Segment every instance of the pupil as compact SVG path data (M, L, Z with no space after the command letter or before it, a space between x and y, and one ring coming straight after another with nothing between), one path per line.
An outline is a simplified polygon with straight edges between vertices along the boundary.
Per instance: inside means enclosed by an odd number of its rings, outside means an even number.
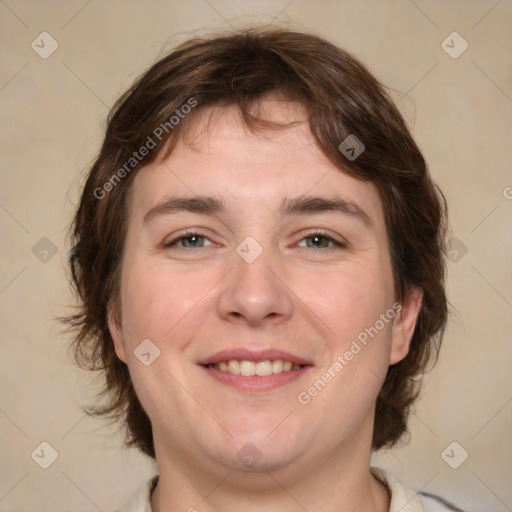
M188 243L192 245L196 245L194 244L198 243L199 236L195 235L192 235L187 238Z
M313 245L316 247L321 246L321 241L322 237L317 235L312 237Z

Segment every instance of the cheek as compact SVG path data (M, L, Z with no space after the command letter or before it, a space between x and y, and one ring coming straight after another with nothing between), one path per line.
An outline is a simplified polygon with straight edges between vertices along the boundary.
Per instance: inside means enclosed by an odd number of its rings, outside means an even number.
M199 318L205 314L203 303L201 299L212 285L211 272L201 271L184 272L170 269L168 264L148 264L147 258L143 265L131 264L122 281L122 313L124 332L124 341L131 377L138 397L154 424L165 424L169 419L166 415L171 409L179 416L192 407L180 384L188 380L187 369L183 364L183 354L190 342L190 335L195 332L200 322ZM137 359L136 354L139 344L146 339L152 340L159 350L159 354L150 365L146 366ZM163 403L171 405L162 407Z
M326 325L330 333L329 337L334 339L341 343L356 336L361 330L374 324L381 314L391 307L393 300L393 289L385 274L378 265L352 265L345 268L338 268L331 271L302 274L298 283L301 290L300 297L307 297L306 303Z
M331 411L334 424L343 420L343 414L350 410L352 414L366 414L376 397L387 372L391 347L392 319L381 320L381 315L389 311L391 316L395 313L391 310L394 300L392 282L389 278L385 264L375 261L339 267L328 273L304 274L302 279L309 292L307 304L329 329L325 329L325 352L321 360L320 379L329 380L326 391L317 402L316 407ZM322 390L322 382L318 387Z
M206 270L182 271L171 269L165 265L133 265L122 284L123 308L123 318L128 332L135 337L146 337L163 340L171 333L179 330L184 318L190 314L194 314L204 295L212 285L213 280L210 272Z

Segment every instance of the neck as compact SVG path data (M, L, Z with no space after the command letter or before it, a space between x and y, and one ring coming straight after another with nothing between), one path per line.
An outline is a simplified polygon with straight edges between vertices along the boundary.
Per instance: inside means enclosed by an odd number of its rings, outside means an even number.
M299 510L321 510L327 512L347 512L355 510L364 510L368 512L389 512L390 498L386 487L370 474L370 451L362 452L361 447L354 443L317 459L297 460L285 467L280 467L266 471L241 471L228 467L220 466L213 461L194 460L194 454L170 454L158 449L155 442L160 478L152 497L152 512L166 512L172 510L211 512L227 512L243 510L247 512L295 512Z

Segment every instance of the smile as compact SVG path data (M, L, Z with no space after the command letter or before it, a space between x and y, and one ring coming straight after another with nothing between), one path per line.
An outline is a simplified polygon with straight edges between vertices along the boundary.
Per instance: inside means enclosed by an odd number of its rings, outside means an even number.
M214 364L207 365L208 368L219 370L223 372L228 372L235 375L240 375L248 377L253 376L266 376L291 371L300 370L303 365L294 364L290 361L285 361L281 359L273 360L264 360L255 362L246 360L238 360L232 359Z
M256 351L243 348L234 348L220 351L196 362L203 371L216 381L245 393L256 394L272 391L295 381L313 370L314 366L313 360L305 356L300 356L291 352L269 348Z

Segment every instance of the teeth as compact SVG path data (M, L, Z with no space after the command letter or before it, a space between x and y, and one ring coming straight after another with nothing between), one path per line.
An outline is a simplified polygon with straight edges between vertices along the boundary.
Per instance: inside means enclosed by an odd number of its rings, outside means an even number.
M236 360L231 360L227 361L223 361L210 366L218 370L244 376L266 376L283 372L284 371L298 370L303 366L299 365L293 365L291 361L275 360L265 360L256 362L244 360L240 361Z
M270 375L273 373L273 369L272 362L269 360L265 360L267 361L262 361L255 364L255 371L256 375L261 376L265 376Z
M256 374L256 365L254 362L246 361L241 361L240 364L240 374L244 376L252 376Z
M275 373L279 373L283 371L283 360L276 360L272 362L272 372Z
M235 360L231 360L228 362L228 366L227 371L234 374L240 374L240 362ZM216 368L219 365L215 365Z

